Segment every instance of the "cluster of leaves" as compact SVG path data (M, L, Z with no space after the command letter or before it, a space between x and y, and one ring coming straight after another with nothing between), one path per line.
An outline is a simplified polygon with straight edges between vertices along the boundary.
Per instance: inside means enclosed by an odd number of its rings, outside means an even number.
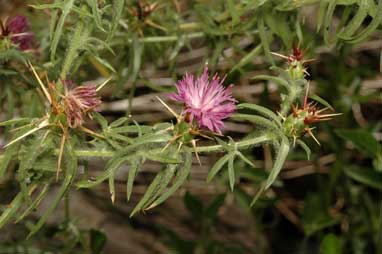
M291 70L273 67L278 76L261 75L254 78L276 83L281 94L280 115L263 106L247 103L239 104L240 113L234 115L232 119L251 122L256 126L248 136L238 141L216 139L217 145L193 147L173 140L177 126L170 123L160 123L152 126L133 123L130 118L124 117L110 123L99 113L91 114L100 126L99 132L86 133L78 129L70 130L70 137L61 150L62 133L57 126L41 125L41 117L52 112L40 101L38 84L24 66L27 61L32 61L41 73L45 72L56 79L58 84L69 76L78 79L89 79L95 70L105 78L112 77L116 84L115 90L119 96L125 96L124 86L127 82L132 84L129 94L129 111L134 97L136 81L148 79L139 73L144 63L152 61L158 66L168 65L176 77L177 55L186 47L192 48L191 40L206 38L213 51L209 61L214 68L226 48L235 44L245 36L254 36L253 48L248 52L234 46L242 58L237 63L231 58L231 74L245 72L252 60L263 52L270 64L276 65L271 53L272 42L281 41L284 49L290 50L295 41L303 41L304 25L301 21L299 8L317 2L312 0L298 1L214 1L210 4L192 2L186 15L178 10L176 4L170 1L160 1L155 3L131 2L122 0L108 1L97 1L55 0L54 3L31 5L36 10L48 10L51 16L49 30L39 36L42 41L49 41L40 45L41 53L48 49L50 54L39 59L34 55L19 51L15 48L0 52L0 78L3 91L0 100L1 107L7 107L7 118L20 114L24 117L2 122L0 126L5 126L7 138L13 141L0 156L0 178L4 178L11 172L15 173L20 191L3 211L0 217L0 228L10 221L21 221L38 206L57 181L57 161L61 152L63 160L59 191L50 206L36 224L30 228L30 236L38 232L73 185L82 188L92 188L108 179L111 199L115 200L115 177L122 164L128 164L129 170L126 186L127 200L131 197L134 179L146 161L158 162L163 166L157 173L141 200L137 203L131 214L157 206L163 202L185 183L190 173L193 153L223 152L224 154L211 169L207 180L211 181L226 164L229 184L232 191L239 174L236 165L241 162L255 167L242 151L267 143L272 146L275 156L272 168L257 185L259 190L250 203L254 204L263 192L274 183L295 143L301 146L309 157L312 151L298 136L296 141L286 133L284 122L293 104L300 102L308 83L304 75L298 76ZM317 31L322 30L323 41L328 44L358 43L366 39L378 28L382 15L382 1L324 1L320 1ZM373 160L374 170L363 171L359 168L350 167L346 171L348 177L380 190L381 153L379 144L369 132L358 130L338 130L334 136L349 140L364 153ZM90 180L80 175L78 169L94 157L108 158L104 172ZM328 217L315 218L307 207L305 232L309 235L337 223ZM340 10L340 22L335 28L336 32L330 32L336 10ZM318 201L313 196L307 203L311 209ZM326 106L326 101L317 96L313 98ZM19 113L14 110L19 103L27 106L21 107ZM329 242L333 239L328 236L324 242ZM162 89L149 84L149 88Z

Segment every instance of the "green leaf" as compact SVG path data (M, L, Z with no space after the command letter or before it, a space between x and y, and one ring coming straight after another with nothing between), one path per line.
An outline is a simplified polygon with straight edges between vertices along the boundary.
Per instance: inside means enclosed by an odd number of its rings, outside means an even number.
M8 221L14 217L16 213L23 203L23 195L20 191L13 200L3 212L0 217L0 228L2 228Z
M260 187L252 200L250 204L250 207L253 207L257 201L264 192L266 189L264 184L261 184Z
M138 37L139 36L134 36L133 39L130 50L131 52L131 57L129 65L129 78L131 82L135 82L138 76L139 71L141 67L142 57L142 56L144 49L144 43L141 43Z
M312 95L310 96L309 97L309 98L314 100L334 111L333 107L325 100L322 98L316 95Z
M288 90L290 90L290 84L285 80L279 77L272 76L266 75L258 75L253 77L250 79L257 80L266 80L271 81L282 87L283 87Z
M127 195L127 200L129 201L130 199L133 187L134 180L140 167L140 163L136 161L133 160L130 164L130 166L128 172L127 189L126 191Z
M371 168L362 168L354 166L346 166L344 169L345 174L354 180L361 183L373 188L380 190L382 190L382 173L375 170Z
M249 63L252 59L260 54L262 50L262 45L260 44L253 49L241 59L238 63L233 66L230 72L231 73L240 68L244 66Z
M102 58L95 55L92 56L100 63L108 69L114 73L116 73L116 71L112 65L106 60Z
M229 160L230 156L229 153L218 160L211 169L208 174L207 178L207 182L210 182L217 173L221 170L225 163Z
M58 10L57 9L53 9L51 12L51 16L49 30L49 34L50 42L52 42L55 32L56 23L58 12ZM54 3L52 4L57 4L60 8L62 5L62 3L59 3L59 0L54 0Z
M60 75L60 78L64 80L66 79L69 72L74 61L79 55L78 56L78 51L83 44L86 40L87 33L84 32L87 31L85 27L84 20L80 19L76 24L76 26L72 34L70 41L70 45L66 53L64 62L63 63Z
M235 8L235 4L233 0L227 0L228 10L232 18L232 26L233 26L237 25L240 21L240 18L238 14L239 13L237 9Z
M289 152L290 147L288 139L284 137L283 139L282 137L281 143L276 156L273 167L267 180L265 184L265 189L268 189L273 183L276 179L282 168Z
M378 27L381 21L382 17L382 1L380 0L378 1L378 5L376 8L377 12L375 16L372 19L368 26L361 32L360 33L349 40L350 43L355 43L353 44L359 43L364 40L374 32Z
M120 126L124 124L128 119L127 117L122 117L118 119L110 124L110 128L115 128Z
M173 185L156 200L153 203L150 207L151 208L152 208L161 204L162 203L171 196L174 192L180 188L186 180L189 174L190 174L192 162L192 154L191 152L187 152L185 156L185 161L183 167L179 167L176 174Z
M151 133L138 137L135 139L134 140L134 145L140 145L150 143L162 143L167 142L171 140L172 136L165 132L160 131L160 132L155 133Z
M125 126L121 127L113 128L113 132L120 133L137 133L141 132L143 133L147 133L152 131L152 127L148 126L145 126L140 125L136 126Z
M240 157L243 161L252 167L255 167L255 165L247 158L239 151L237 150L235 153L236 155Z
M62 35L65 20L68 14L69 14L74 3L74 0L65 0L62 4L62 12L57 24L57 25L54 30L51 42L51 48L50 46L51 56L51 60L54 61L57 48L59 42ZM55 14L52 18L56 18ZM51 23L55 23L55 19L54 21Z
M108 161L106 165L105 170L101 175L97 176L95 180L94 181L88 180L80 181L75 185L79 188L91 188L97 185L98 185L107 179L117 171L124 162L128 160L128 157L124 156L125 157L115 157Z
M145 209L149 203L150 204L157 197L161 194L170 181L174 174L177 165L167 165L166 169L159 172L149 186L147 190L142 198L135 207L131 213L130 216L131 217L139 211Z
M307 159L310 160L311 152L311 150L306 143L301 140L298 139L296 142L301 148L303 148L307 156Z
M3 178L5 174L9 164L17 153L19 145L18 144L14 144L12 145L7 147L6 150L0 158L0 178Z
M345 40L349 40L356 31L362 24L364 20L367 16L367 1L359 1L357 12L348 24L337 36Z
M109 181L109 191L111 200L114 205L115 199L115 174L114 176L115 171L111 171L108 177Z
M231 154L228 161L228 169L229 183L231 191L235 190L234 189L235 179L235 177L234 162L235 156L234 154Z
M112 21L111 28L108 34L106 41L110 41L113 37L118 27L119 22L122 16L124 8L125 0L114 0L113 3L113 16Z
M165 153L161 151L157 152L151 152L143 151L142 156L143 156L149 160L159 162L166 164L177 164L181 162L178 158L174 158L168 155L162 153Z
M20 160L18 171L18 179L20 184L21 190L24 196L24 200L29 204L31 202L30 198L28 194L27 182L29 181L27 170L31 169L36 160L39 155L45 151L47 147L51 144L51 140L48 136L49 130L40 135L44 138L42 138L39 136L33 138L32 142L25 142L21 147L19 151L19 162Z
M92 112L92 115L96 121L100 124L102 129L106 129L108 127L108 123L107 121L100 113L96 112Z
M102 26L100 11L98 8L98 4L97 0L87 0L88 5L90 6L92 10L92 14L94 19L97 26L101 31L105 31L103 27Z
M281 131L277 123L271 121L263 117L255 115L243 114L235 114L230 118L235 119L246 120L250 122L256 124L254 125L259 125L267 128L274 131L275 131L278 135Z
M342 243L341 238L340 238L333 234L327 234L323 239L320 246L320 254L342 254Z
M42 189L38 195L33 201L21 215L19 216L18 217L15 223L17 223L24 219L27 216L36 209L36 208L41 202L47 194L48 193L50 184L44 184L43 188Z
M17 119L13 119L5 121L0 123L0 127L12 125L25 124L30 123L32 122L32 118L15 118Z
M65 148L64 158L66 166L65 177L56 197L54 198L49 207L45 210L44 214L40 217L39 221L32 227L30 232L27 238L29 238L39 231L45 223L49 217L57 207L60 202L69 189L72 184L77 172L78 166L78 160L75 154L70 142L67 142Z
M270 47L266 30L265 31L264 18L262 15L259 15L258 20L258 26L259 34L262 46L264 50L265 55L269 62L273 65L274 65L274 61L271 55Z
M259 105L248 103L242 103L237 106L238 109L249 109L253 110L270 119L277 123L280 128L282 125L280 121L280 117L279 117L272 111L267 108L264 107Z
M291 31L290 26L290 21L289 23L290 14L288 13L271 11L273 12L266 12L265 15L265 20L266 24L270 29L270 30L281 38L285 46L285 47L290 48L292 44L293 35L294 36L295 36L294 32Z
M381 146L371 133L365 130L360 129L350 130L341 129L334 131L338 134L337 135L346 140L351 141L358 150L362 153L373 158L377 158L381 156Z
M330 41L329 35L331 22L335 10L336 4L337 6L336 0L334 0L329 2L326 9L325 7L324 30L324 38L325 44L335 43L335 41ZM321 12L321 7L323 6L320 6L320 14ZM324 11L323 9L322 11ZM336 40L336 37L335 38Z

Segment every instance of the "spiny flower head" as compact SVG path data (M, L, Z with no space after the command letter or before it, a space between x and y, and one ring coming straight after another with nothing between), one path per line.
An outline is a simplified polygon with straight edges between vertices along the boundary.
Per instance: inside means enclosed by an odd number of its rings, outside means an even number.
M305 75L309 75L305 67L306 64L312 61L314 61L314 59L304 59L305 50L301 50L298 46L293 46L293 50L291 54L287 56L277 53L272 52L272 54L285 59L288 61L288 66L287 70L290 74L292 78L297 79L301 79L305 77Z
M0 38L5 37L9 37L12 43L18 46L20 50L24 51L32 48L33 41L34 37L34 33L30 32L29 29L29 25L26 17L21 15L17 15L10 20L0 21Z
M74 83L69 80L64 81L65 93L63 100L64 111L66 116L68 126L71 128L75 128L82 125L84 116L97 108L101 103L101 99L97 96L96 85L85 85L74 87Z
M322 109L317 108L317 103L312 102L308 103L307 99L308 93L309 88L308 87L304 100L303 106L300 110L297 106L292 105L292 112L284 121L284 130L286 135L294 139L294 142L298 138L307 133L319 144L320 144L312 132L313 127L311 129L310 124L318 122L331 120L334 116L341 115L339 114L320 114L327 110L331 107L326 107Z
M184 108L183 115L192 125L195 121L198 128L207 128L212 131L220 134L224 124L222 120L227 118L232 115L236 108L235 104L237 101L232 96L232 85L226 88L223 86L224 78L222 79L216 74L209 80L208 68L206 64L203 73L200 77L194 77L194 75L187 74L176 84L177 92L169 94L169 98L176 101L184 103Z

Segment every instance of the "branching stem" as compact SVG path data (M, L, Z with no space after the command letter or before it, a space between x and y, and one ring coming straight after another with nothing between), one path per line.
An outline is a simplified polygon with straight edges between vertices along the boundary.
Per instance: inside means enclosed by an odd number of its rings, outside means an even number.
M253 138L240 141L237 142L233 144L235 147L235 144L238 149L244 149L249 147L250 146L261 144L273 140L273 137L269 135L265 134L264 135ZM81 157L111 157L115 156L113 151L108 151L86 150L75 150L75 152L76 156ZM196 152L200 153L204 152L208 153L209 152L220 152L225 150L223 146L221 145L213 145L209 146L204 146L196 147Z

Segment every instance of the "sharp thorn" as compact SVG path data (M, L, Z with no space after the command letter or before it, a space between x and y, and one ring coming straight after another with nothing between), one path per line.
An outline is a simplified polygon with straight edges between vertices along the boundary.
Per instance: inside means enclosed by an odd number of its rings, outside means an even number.
M161 103L161 104L165 106L170 113L178 119L181 117L172 109L162 100L157 96L156 97Z
M31 63L32 62L28 61L28 64L37 80L40 86L44 93L50 104L52 103L52 101L49 94L47 89L45 87L43 83L37 73L35 69Z

